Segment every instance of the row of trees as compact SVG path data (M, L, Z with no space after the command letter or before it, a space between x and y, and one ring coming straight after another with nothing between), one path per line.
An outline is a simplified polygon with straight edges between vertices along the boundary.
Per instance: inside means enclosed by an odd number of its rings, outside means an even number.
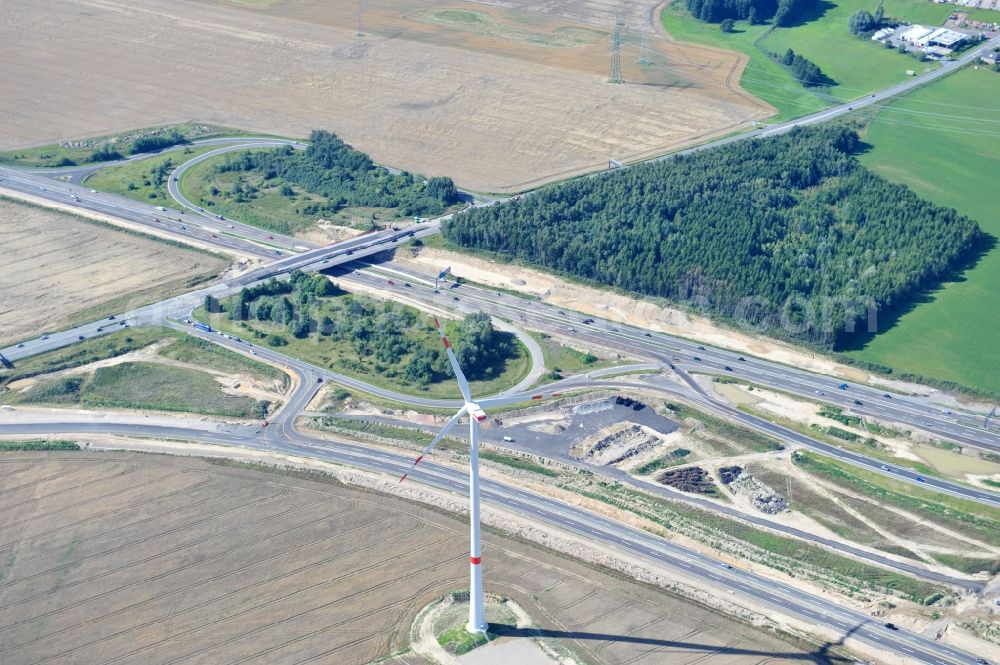
M398 208L403 215L437 215L459 200L459 192L450 178L437 177L424 180L407 172L393 173L374 164L367 155L350 147L329 131L314 130L309 137L310 144L305 151L296 151L290 145L276 150L248 151L231 157L215 168L218 173L254 173L266 180L282 180L283 193L292 192L290 185L297 185L306 191L327 198L326 212L332 212L349 207ZM246 200L256 193L238 178L231 193L238 199Z
M694 17L703 21L715 23L726 19L739 20L746 20L752 24L758 24L770 19L778 27L790 25L810 9L817 5L818 0L686 0L686 7Z
M757 328L829 345L866 318L869 308L891 308L906 303L936 283L976 248L983 236L974 221L920 199L906 187L889 182L863 168L852 154L861 145L857 134L842 127L800 128L778 137L743 142L547 188L519 202L462 212L442 227L445 238L459 245L496 252L509 258L637 292L688 303L702 311L752 324Z
M786 67L796 80L806 87L812 87L827 84L828 80L821 70L818 65L798 54L797 55L790 47L784 55L781 60L782 65Z

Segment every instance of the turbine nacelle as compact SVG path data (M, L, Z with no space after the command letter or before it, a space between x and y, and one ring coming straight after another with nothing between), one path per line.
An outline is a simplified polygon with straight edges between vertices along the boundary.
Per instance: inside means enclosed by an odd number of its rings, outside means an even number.
M488 417L484 410L476 403L471 402L466 404L466 411L478 422L484 422Z

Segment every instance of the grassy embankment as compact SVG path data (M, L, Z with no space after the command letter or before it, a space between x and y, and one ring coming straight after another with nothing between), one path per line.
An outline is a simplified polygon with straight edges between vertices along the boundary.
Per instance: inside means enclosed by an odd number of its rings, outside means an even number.
M215 145L208 146L186 146L160 154L120 164L111 165L87 177L84 183L86 187L126 197L137 201L178 211L185 209L169 195L167 187L170 173L186 160L220 147Z
M1000 221L993 198L987 195L995 186L1000 150L1000 129L994 110L1000 106L1000 74L982 69L966 69L919 90L865 117L864 139L872 148L860 157L863 164L888 179L905 184L922 197L973 218L994 240L1000 236ZM907 311L881 316L879 335L863 341L848 353L856 358L889 366L896 370L950 381L1000 394L1000 354L986 351L995 347L1000 323L1000 307L992 306L1000 289L1000 243L996 245L971 268L933 292Z
M793 455L793 463L808 473L849 491L870 499L882 505L900 509L916 516L992 546L1000 546L1000 510L976 502L921 488L868 471L862 470L817 453L801 451ZM994 574L1000 571L1000 557L992 559L967 558L958 555L934 554L934 558L944 565L966 572L990 571ZM892 515L874 505L866 511L880 520L891 519Z
M33 439L29 440L0 440L0 452L27 451L57 451L80 450L79 446L76 442L67 440L56 440Z
M287 375L277 369L180 333L159 328L144 328L132 330L121 330L104 337L91 339L68 347L25 359L14 369L0 375L0 385L5 403L36 404L98 408L148 409L250 418L266 414L270 405L263 400L225 394L219 381L211 374L191 368L159 364L153 358L98 368L91 373L83 373L47 379L46 374L85 365L147 347L156 342L169 341L159 352L159 356L224 372L249 375L256 379L273 381L280 391L288 387ZM25 392L11 390L5 386L24 378L35 378L38 382Z
M0 164L27 167L53 167L91 164L90 158L97 148L104 145L126 157L130 155L135 144L135 138L143 134L156 131L166 135L172 130L178 131L189 140L245 136L251 134L241 130L199 123L189 122L183 124L163 126L136 130L89 139L84 139L28 148L24 148L0 152Z

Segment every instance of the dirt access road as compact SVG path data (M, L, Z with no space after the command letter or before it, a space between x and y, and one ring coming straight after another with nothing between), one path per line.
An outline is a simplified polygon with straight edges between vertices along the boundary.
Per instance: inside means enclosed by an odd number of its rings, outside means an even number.
M0 7L0 147L13 148L192 119L262 132L304 137L313 127L330 129L380 162L428 175L452 175L461 186L481 192L520 189L607 165L609 157L626 162L737 129L772 113L772 109L733 86L741 66L738 54L698 46L677 44L653 34L653 65L637 65L640 26L629 25L621 59L626 85L608 84L610 18L604 5L526 2L482 3L435 0L365 0L360 37L355 2L176 0L11 0ZM629 2L627 16L642 16L650 3Z

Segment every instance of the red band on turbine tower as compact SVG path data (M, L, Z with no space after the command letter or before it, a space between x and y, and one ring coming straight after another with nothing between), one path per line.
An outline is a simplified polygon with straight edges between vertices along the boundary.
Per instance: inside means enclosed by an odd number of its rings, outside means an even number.
M481 562L481 557L471 557L470 555L470 562L475 565L479 565Z

